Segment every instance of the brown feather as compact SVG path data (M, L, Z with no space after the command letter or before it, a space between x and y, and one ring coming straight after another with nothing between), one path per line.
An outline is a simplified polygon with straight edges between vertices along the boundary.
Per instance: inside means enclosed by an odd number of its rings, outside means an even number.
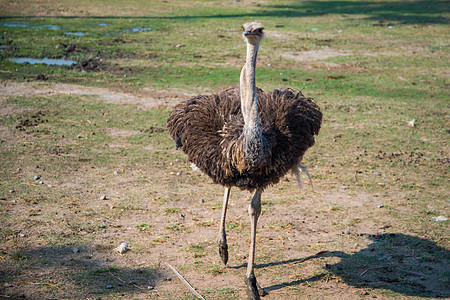
M291 169L297 166L299 159L314 142L314 135L319 134L322 118L322 114L319 108L311 98L307 98L299 91L284 89L267 92L257 89L257 96L260 124L264 139L270 149L270 154L255 166L248 166L243 149L244 138L242 134L244 122L241 110L241 106L239 86L234 86L217 94L196 96L183 103L177 105L169 117L167 123L169 132L176 143L188 155L188 160L194 163L203 172L212 178L214 182L229 187L234 186L245 189L252 190L256 188L263 189L269 185L274 184Z

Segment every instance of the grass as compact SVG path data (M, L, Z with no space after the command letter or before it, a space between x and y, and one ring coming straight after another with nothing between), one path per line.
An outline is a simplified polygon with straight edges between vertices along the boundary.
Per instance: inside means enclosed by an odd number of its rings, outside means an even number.
M275 297L331 298L335 291L359 297L363 290L383 299L448 297L448 270L448 221L438 222L433 218L448 215L448 118L449 112L448 81L449 57L448 34L449 4L444 1L281 1L221 3L210 1L151 2L97 1L94 8L91 1L52 1L0 3L0 79L2 83L0 130L0 295L31 295L38 298L131 298L158 297L139 287L175 284L167 281L161 262L183 256L179 249L186 249L183 272L202 274L204 281L195 283L208 299L241 299L245 293L241 287L244 268L219 267L215 239L221 202L220 188L191 170L185 156L175 149L164 127L171 108L141 109L132 104L105 103L101 95L70 95L62 91L44 95L34 94L32 89L66 83L147 97L163 91L161 98L171 93L178 95L213 92L237 83L245 51L240 34L240 23L258 19L266 26L266 36L258 56L257 85L265 90L282 87L299 89L316 100L324 112L324 123L315 145L305 156L315 186L298 191L291 176L263 193L263 213L258 231L257 275ZM233 189L226 227L230 249L230 265L238 266L246 261L250 224L247 216L248 194ZM12 63L9 59L18 57L66 59L77 61L77 66L63 67ZM162 290L160 297L192 299L186 291L170 287ZM290 261L324 250L332 251L330 256L298 264ZM30 90L9 95L4 84L19 82ZM131 251L122 256L110 252L123 241L131 242ZM7 289L5 283L21 281L59 285L18 285ZM413 265L426 277L422 280L410 272ZM232 286L219 285L222 277L231 278ZM146 260L156 263L145 266L138 265ZM167 100L170 107L181 99ZM84 32L80 37L66 32ZM82 249L81 253L72 253L74 247ZM126 283L135 279L137 287ZM415 119L414 128L407 124Z

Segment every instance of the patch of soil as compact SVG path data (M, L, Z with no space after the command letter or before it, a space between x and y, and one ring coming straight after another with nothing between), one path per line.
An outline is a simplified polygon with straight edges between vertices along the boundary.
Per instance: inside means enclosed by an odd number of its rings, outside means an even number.
M345 76L330 76L332 75L325 77L328 79L336 80L345 78Z
M373 23L372 26L376 26L385 27L392 26L395 24L388 22L390 23L386 23L384 20L380 20L376 23Z
M63 52L65 56L80 54L92 52L94 50L91 48L87 48L89 47L82 46L75 44L67 44L61 43L56 47L63 49L64 49Z
M150 126L150 128L145 130L146 132L151 133L160 133L165 131L166 130L165 128L157 127Z
M126 130L113 127L111 128L107 128L106 130L106 134L112 137L127 137L137 135L141 133L140 131L134 130Z
M132 104L142 109L149 109L174 106L182 100L192 96L192 94L177 91L159 90L144 88L132 93L126 93L120 90L116 91L104 88L90 87L71 84L52 83L42 82L31 82L27 83L21 82L6 82L0 86L0 99L13 96L50 95L56 95L60 94L69 95L97 95L99 100L107 103L124 104ZM11 108L1 108L0 115L11 110Z
M111 58L115 58L115 59L119 58L138 59L154 59L160 56L156 53L151 52L149 53L135 52L131 53L127 53L125 52L121 49L117 49L114 54L106 55L103 57Z
M42 123L49 122L47 121L49 120L41 118L45 116L45 113L41 111L38 111L38 112L32 115L28 118L20 120L19 124L18 125L17 124L15 128L20 130L21 131L26 131L27 129L27 127L35 127Z
M10 143L14 142L17 138L17 136L13 130L12 130L8 127L4 126L0 126L0 143ZM4 147L3 145L2 147Z
M36 74L35 80L41 80L45 81L48 80L48 76L44 74L38 74L37 76Z
M76 70L84 71L89 72L95 72L106 71L112 68L103 63L103 60L99 58L88 58L90 59L83 60L78 63L70 67Z
M373 157L380 160L389 160L390 162L397 161L407 164L416 164L426 159L428 159L425 155L425 153L418 151L402 151L387 153L381 150ZM442 160L443 163L445 163L446 159L439 159L437 160Z
M348 50L337 50L330 48L326 48L324 49L314 50L297 52L293 52L283 53L282 56L284 58L290 59L298 61L315 61L322 60L333 57L342 56L348 56L353 54L352 51Z

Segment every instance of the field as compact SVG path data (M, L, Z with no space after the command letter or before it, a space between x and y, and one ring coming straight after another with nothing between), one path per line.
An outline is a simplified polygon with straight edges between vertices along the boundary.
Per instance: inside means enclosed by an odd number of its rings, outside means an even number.
M222 265L216 244L223 190L209 178L193 170L184 153L176 150L164 124L174 105L193 95L218 91L238 83L245 52L240 26L247 21L261 21L265 26L265 38L259 51L256 77L258 87L267 90L291 86L316 100L324 115L321 132L304 159L314 183L298 188L294 175L287 175L280 183L265 190L262 196L263 210L258 225L255 274L268 295L262 299L433 299L450 297L449 166L450 161L449 32L450 5L448 1L295 1L279 0L257 1L122 1L22 1L3 0L0 7L0 299L196 299L166 265L173 265L205 299L245 299L244 278L250 240L250 221L247 210L252 194L232 188L227 223L230 260L227 267ZM72 60L76 65L50 65L13 62L16 58ZM120 254L113 249L126 241L130 251Z

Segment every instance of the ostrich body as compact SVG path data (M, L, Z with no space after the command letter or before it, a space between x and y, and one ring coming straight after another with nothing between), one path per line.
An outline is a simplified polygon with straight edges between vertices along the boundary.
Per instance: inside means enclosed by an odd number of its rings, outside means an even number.
M246 277L248 299L259 299L264 292L257 283L254 273L254 263L257 220L261 212L261 194L266 187L277 182L290 170L294 172L299 180L299 169L306 170L300 164L305 151L314 144L314 135L318 134L321 126L322 114L318 106L309 98L304 97L302 93L286 89L265 92L255 86L256 59L260 43L264 37L262 24L253 22L243 25L243 35L247 45L247 55L245 64L241 72L239 86L234 86L216 94L195 96L176 106L167 121L167 127L178 148L181 147L191 161L203 172L212 178L213 182L225 186L222 214L217 241L219 245L219 253L226 266L228 259L228 254L225 227L225 219L230 190L233 186L255 192L249 207L249 213L251 221L251 242Z

